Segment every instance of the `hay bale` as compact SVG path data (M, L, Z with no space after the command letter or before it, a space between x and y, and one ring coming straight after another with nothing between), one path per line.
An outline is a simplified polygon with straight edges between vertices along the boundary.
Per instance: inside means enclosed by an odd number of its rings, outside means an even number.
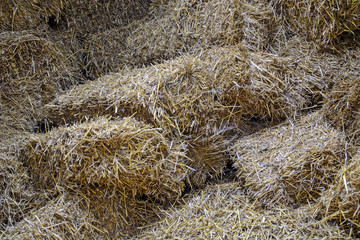
M171 142L164 137L161 130L130 118L116 120L112 121L103 117L96 120L76 125L66 128L60 128L45 134L33 137L22 151L21 159L29 168L31 177L43 188L52 187L56 184L70 187L74 185L103 186L110 190L116 189L121 193L135 197L145 196L150 199L164 202L177 199L181 194L184 187L183 181L190 168L183 164L182 146Z
M180 135L187 135L198 132L199 128L212 129L215 134L218 129L233 125L241 128L263 122L279 122L311 106L314 93L313 89L321 85L321 79L309 77L307 65L297 64L297 59L281 57L261 52L257 53L250 53L238 46L234 47L217 47L196 55L186 55L164 63L141 69L135 69L131 71L104 77L96 81L75 88L65 95L60 96L47 106L48 110L48 120L58 125L81 121L86 117L108 114L115 116L128 116L137 112L136 116L141 117L163 128L168 128Z
M90 35L84 42L86 54L90 67L89 71L91 76L97 76L129 66L141 66L161 62L186 53L196 54L203 50L216 46L242 42L248 48L259 50L266 50L273 42L278 29L275 19L275 14L268 5L258 1L237 0L233 2L219 0L213 1L201 1L188 0L184 1L168 1L162 5L155 2L151 4L156 14L151 14L153 18L145 18L139 21L135 21L125 27L120 27Z
M247 197L242 188L241 183L226 183L207 187L192 197L184 200L184 204L165 212L164 216L159 222L145 228L143 232L131 239L135 239L238 239L317 239L332 238L350 239L336 224L317 222L311 214L311 206L304 206L295 210L282 205L271 211L261 209L252 200Z
M43 205L46 200L52 193L48 191L36 192L32 182L28 174L27 169L22 163L18 161L19 148L21 148L23 142L27 140L27 135L21 132L18 132L15 137L9 137L7 134L5 138L0 138L0 232L4 231L8 227L14 226L18 222L22 220L25 216L35 208ZM0 234L0 238L4 237Z
M322 221L336 221L344 229L358 237L360 236L360 214L359 210L360 198L360 158L359 154L356 154L351 161L343 166L343 167L338 173L334 182L326 192L323 192L318 205L314 208L316 213L322 218Z
M245 0L227 1L220 0L212 1L201 1L188 0L184 1L169 1L163 8L165 12L160 12L159 16L143 23L139 23L137 27L133 27L129 36L126 40L127 48L119 54L124 57L131 65L138 66L161 61L163 59L170 59L180 54L189 53L197 53L202 50L210 48L216 45L224 45L236 43L243 41L245 45L252 49L263 50L267 48L272 42L277 30L276 23L273 11L265 4L260 1L253 1L249 2Z
M232 150L232 158L234 162L234 167L238 169L238 177L244 180L247 192L251 196L255 198L264 206L270 208L280 203L291 204L296 205L316 200L320 195L322 191L326 190L335 179L338 172L351 154L352 151L351 146L345 139L345 135L340 132L333 129L321 119L316 112L294 123L290 122L276 127L264 130L243 138L236 142Z
M325 103L323 109L326 120L330 122L334 127L345 132L350 139L356 144L358 144L358 137L360 133L360 117L359 113L360 105L360 78L348 77L338 82L334 87L326 96Z
M317 79L307 77L303 66L294 64L292 58L281 58L270 54L260 53L249 53L238 46L233 47L217 47L197 55L185 55L164 63L140 69L136 69L102 77L98 80L74 88L65 95L60 96L47 106L48 112L47 117L48 121L57 125L71 124L104 115L115 117L132 116L137 119L154 125L165 130L166 135L170 138L185 142L187 156L190 160L189 165L197 171L190 182L201 186L207 178L219 176L228 159L225 153L228 132L233 129L240 130L240 134L251 133L272 124L278 123L289 117L297 114L312 104L312 89L318 86Z
M58 21L61 16L64 9L69 1L69 0L61 1L63 0L53 0L49 1L45 0L30 1L22 0L17 0L13 1L7 0L2 0L0 10L0 32L7 31L14 31L34 29L42 23L47 22L51 19L54 21Z
M62 17L58 22L55 22L53 28L62 30L71 29L75 29L76 36L83 39L86 35L104 31L117 27L125 26L131 23L132 21L140 19L150 14L150 1L144 0L126 0L116 1L108 0L102 1L94 0L90 1L82 0L69 0L66 9L64 9Z
M102 32L89 35L85 40L83 44L84 46L84 56L86 64L86 75L93 78L98 78L109 73L113 72L117 72L122 70L130 65L127 57L124 52L127 51L132 51L134 50L127 47L126 43L126 39L130 34L133 23L128 26L115 28Z
M42 118L42 114L41 107L54 98L56 94L64 90L76 82L78 76L76 72L78 70L76 63L71 54L60 41L53 42L48 39L46 33L36 30L33 31L11 32L5 32L0 35L0 68L1 74L0 81L1 85L0 92L1 115L8 120L7 125L17 130L23 130L32 131L34 127L34 123Z
M155 212L151 204L139 201L136 203L125 203L123 196L110 195L106 190L103 191L95 190L92 198L87 192L76 191L78 192L63 192L58 196L48 201L46 205L38 208L28 213L23 220L12 226L7 227L1 236L10 239L103 239L126 238L132 236L136 232L136 228L141 226L156 218Z
M331 45L343 40L340 39L344 34L349 33L352 35L356 35L360 24L360 5L358 1L336 0L327 1L323 0L319 1L315 0L303 0L299 1L293 0L277 0L271 2L284 22L289 25L292 32L306 36L308 40L312 40L324 45L330 44Z

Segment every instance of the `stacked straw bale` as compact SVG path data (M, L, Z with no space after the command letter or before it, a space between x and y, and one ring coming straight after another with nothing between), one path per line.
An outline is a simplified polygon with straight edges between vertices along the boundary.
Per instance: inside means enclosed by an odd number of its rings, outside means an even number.
M202 1L187 0L183 1L168 1L159 7L157 2L151 3L152 9L158 13L154 17L136 21L125 27L115 28L89 36L86 40L84 45L90 68L90 73L95 76L120 69L125 66L140 66L162 61L186 53L196 53L214 46L243 42L246 47L257 50L267 50L271 45L279 29L276 23L275 15L270 7L261 1L248 1L244 0L226 1L221 0L209 1Z
M216 47L196 55L185 55L164 63L145 68L122 72L102 77L98 80L83 85L77 86L67 93L58 97L47 106L47 120L50 124L61 125L71 124L104 115L115 117L121 117L132 116L138 120L147 122L163 129L168 137L177 141L183 141L186 148L186 154L190 161L188 165L197 171L190 176L190 184L201 185L209 178L219 176L228 159L225 152L229 139L226 133L237 132L241 134L250 133L267 126L279 123L288 117L296 115L313 104L314 90L321 88L321 78L310 78L307 73L311 70L304 64L298 63L297 59L259 52L249 52L239 45L233 47Z
M174 200L180 196L184 186L183 180L190 169L182 163L183 154L181 145L168 141L163 135L161 130L130 118L116 120L112 121L104 117L97 120L76 125L66 128L60 128L43 135L35 136L29 142L22 152L22 159L29 168L31 177L37 181L39 186L44 188L51 187L55 184L69 187L83 185L105 187L110 191L114 189L127 196L138 197L145 196L151 199L163 202Z
M343 133L332 128L322 120L318 113L314 113L294 123L290 122L276 127L264 130L243 138L234 145L232 152L233 159L235 162L234 166L238 169L238 177L244 180L247 193L265 207L271 208L277 204L288 204L297 205L302 203L311 202L319 198L321 192L326 190L335 179L342 166L351 156L352 151L350 143L348 144Z
M345 41L340 37L347 33L353 35L358 34L360 23L360 3L356 0L320 0L322 1L314 0L276 0L271 2L271 3L277 11L280 16L290 29L290 31L306 36L308 40L312 40L323 45L334 44L338 42Z
M33 130L34 123L42 117L42 113L40 108L54 98L60 92L76 82L77 78L77 65L75 61L72 57L72 53L66 49L61 41L53 42L48 39L46 33L35 30L33 31L11 32L5 32L0 35L0 72L2 73L0 79L0 96L1 118L5 118L7 126L19 130Z
M328 190L323 193L318 205L315 207L317 214L321 216L323 220L335 220L342 228L354 233L358 238L360 235L360 214L359 210L360 200L360 155L358 154L353 157L353 159L339 171L334 182Z
M307 205L297 209L293 209L286 206L280 205L271 211L261 209L252 200L247 197L242 188L241 183L226 183L207 187L191 198L184 200L184 204L173 209L166 211L165 216L161 221L148 227L141 233L132 239L154 239L158 238L165 239L272 239L321 239L325 238L344 239L349 239L351 238L334 224L323 222L319 222L312 216L311 205Z

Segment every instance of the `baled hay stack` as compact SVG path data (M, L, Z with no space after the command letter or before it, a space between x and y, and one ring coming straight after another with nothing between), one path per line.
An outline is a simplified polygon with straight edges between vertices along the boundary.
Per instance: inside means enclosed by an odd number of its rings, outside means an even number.
M62 14L62 12L69 0L61 1L63 0L39 0L35 1L17 0L1 0L0 5L0 32L7 31L12 31L27 30L35 28L44 22L48 22L50 18L54 21L59 20Z
M37 181L39 186L46 188L51 187L55 184L71 188L74 185L102 186L107 188L111 191L116 188L121 194L134 197L146 196L150 199L162 201L174 200L180 196L184 186L183 181L189 169L183 162L182 146L163 137L161 130L130 118L119 119L112 121L105 118L100 118L95 121L91 121L65 128L60 128L39 136L34 136L23 151L21 157L30 170L31 177Z
M30 178L27 169L22 163L18 161L19 155L19 150L28 137L24 132L18 131L16 137L0 139L0 233L7 227L13 226L24 218L28 213L42 205L46 202L48 198L52 196L52 191L46 191L38 192L36 191ZM0 238L2 238L1 233L0 234Z
M291 122L247 136L238 141L232 149L232 155L235 162L234 166L238 169L238 177L244 180L247 192L251 197L256 198L259 203L266 207L270 208L277 204L282 203L296 205L303 203L310 202L318 198L323 190L324 192L334 180L341 167L351 155L350 145L346 142L344 134L333 129L320 118L316 112L314 114L307 116L295 123Z
M210 186L209 186L197 194L192 198L186 199L183 205L165 212L162 220L148 227L141 233L132 239L244 239L314 239L337 238L345 239L347 236L336 225L318 222L311 216L311 206L306 206L296 209L292 209L282 205L271 211L261 209L250 199L245 194L240 183L230 183Z
M134 22L126 31L122 28L114 29L89 37L85 45L88 52L89 62L93 63L97 73L110 71L117 67L125 65L132 66L140 66L162 61L164 59L170 59L183 53L195 53L210 48L215 45L225 45L243 41L248 48L259 50L267 49L272 42L277 31L274 14L269 6L259 1L248 1L244 0L226 1L222 0L206 1L184 0L186 1L168 1L163 5L159 7L153 2L153 8L160 8L157 15L151 19L145 19L139 22ZM113 55L109 64L107 60L110 51ZM113 37L104 40L107 35Z
M313 40L321 44L334 44L341 41L340 36L342 36L346 33L353 35L358 34L360 23L360 3L356 0L306 0L274 0L272 3L280 15L287 24L289 24L291 30L299 34L305 35L308 39Z
M87 118L95 118L102 115L119 116L133 116L137 119L151 123L165 130L166 135L184 140L187 147L187 155L191 160L189 165L197 171L194 176L194 181L190 181L201 185L208 176L206 172L213 172L216 177L228 160L225 153L226 143L223 137L228 129L238 128L243 131L252 132L268 125L282 121L289 116L295 115L304 108L310 106L312 96L311 90L317 79L302 78L305 67L290 58L280 58L275 55L260 53L248 53L238 47L217 47L197 55L186 55L164 63L141 69L135 69L128 73L123 72L118 74L106 76L96 81L75 87L65 95L60 96L51 103L47 105L49 121L59 125L83 121Z
M360 108L360 78L355 78L349 77L340 81L334 86L333 90L326 95L325 106L324 104L323 110L327 120L336 128L345 131L352 141L358 144L358 137L360 134L360 116L359 112Z
M153 115L149 107L149 100L151 95L157 87L157 83L153 77L158 75L152 73L157 70L153 68L147 68L145 69L137 69L127 72L123 71L118 73L104 76L97 80L88 82L82 85L76 86L62 95L58 95L53 101L46 105L47 113L47 119L48 123L57 126L70 124L84 121L88 119L95 119L100 116L106 115L123 117L130 116L142 121L153 123Z
M323 193L319 203L315 209L317 213L321 216L323 221L329 220L330 221L334 220L340 224L343 229L346 229L353 233L356 237L360 237L360 212L359 208L360 204L360 155L356 154L353 158L351 163L344 166L338 173L334 182L327 191Z
M0 79L1 86L0 91L0 103L3 110L1 114L8 118L12 117L7 124L15 129L28 130L32 130L34 122L41 117L41 107L55 97L55 95L75 83L77 75L76 63L75 63L71 53L67 51L64 45L60 42L52 42L47 39L47 35L38 31L24 31L20 32L5 32L0 35L0 72L2 73Z

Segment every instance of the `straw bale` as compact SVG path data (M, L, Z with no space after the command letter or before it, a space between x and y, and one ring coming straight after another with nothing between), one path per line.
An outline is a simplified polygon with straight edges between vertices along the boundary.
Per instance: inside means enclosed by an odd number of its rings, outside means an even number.
M157 218L154 209L151 209L151 204L144 202L130 203L124 203L123 196L110 195L108 191L103 191L95 190L92 196L78 190L77 192L64 192L59 196L49 200L46 205L39 208L28 213L23 220L13 226L7 227L1 236L10 239L107 239L122 238L132 236L136 231L136 227L146 223Z
M105 0L102 1L94 0L89 1L85 0L69 0L66 8L63 12L62 18L58 21L54 23L54 27L61 30L74 29L78 37L83 39L86 35L104 31L117 27L128 25L133 21L144 17L151 13L150 11L150 1L146 0L117 0L119 1Z
M175 142L171 142L164 137L161 129L157 129L151 126L135 120L131 118L112 120L103 117L96 120L74 125L70 127L59 128L42 135L34 136L22 152L21 158L29 168L31 177L37 181L39 186L46 188L55 185L70 186L74 184L83 184L91 186L102 186L112 189L117 189L121 192L125 192L133 196L146 196L150 199L162 201L173 200L180 196L184 186L183 180L190 168L182 163L183 154L182 146Z
M18 161L18 149L27 138L26 134L18 132L16 136L11 138L1 138L0 141L0 233L6 228L14 225L23 219L26 214L39 206L43 205L46 200L51 194L49 191L40 193L35 191L33 184L28 174L27 169L22 163Z
M126 42L126 38L130 35L131 29L135 24L133 23L128 26L115 28L102 32L91 34L84 40L84 56L86 64L86 75L94 78L98 78L103 75L107 74L111 72L117 72L122 70L130 65L129 60L124 51L132 51L134 50L127 47Z
M184 200L184 205L165 211L164 216L160 221L145 228L143 232L132 239L241 239L327 239L331 238L338 239L350 239L343 231L334 224L322 222L317 222L311 213L311 206L307 205L297 209L293 209L282 205L271 211L261 209L250 199L246 195L243 191L241 183L226 183L207 187L192 197Z
M94 116L109 114L113 116L128 116L137 113L135 117L146 119L160 127L170 129L180 135L187 135L198 132L199 128L210 129L215 133L219 129L236 124L239 129L258 124L263 126L267 122L279 122L317 103L312 101L315 94L313 90L321 87L321 78L309 77L310 69L303 65L296 59L259 52L249 52L238 46L233 47L216 47L196 55L184 55L167 62L141 69L136 69L104 77L96 81L76 87L65 95L60 96L47 106L48 110L48 120L58 125L81 121L86 117L90 118Z
M266 50L273 42L278 30L273 10L261 1L248 1L244 0L226 1L221 0L211 1L201 1L188 0L184 1L167 1L161 4L157 1L152 3L151 18L146 18L133 22L125 27L118 27L90 35L84 42L87 57L90 64L92 75L96 76L120 69L125 66L141 66L159 62L165 59L170 59L183 53L195 53L210 48L215 45L223 45L235 43L242 41L248 48L259 50Z
M290 122L282 124L276 127L264 130L243 138L236 142L232 150L232 158L235 162L234 167L238 169L238 177L244 180L247 192L251 196L257 199L259 203L268 208L271 208L277 204L283 203L295 206L302 203L311 202L317 199L322 191L326 190L335 179L336 175L352 152L351 145L347 143L344 134L332 128L322 120L321 116L316 112L303 118L296 122Z
M78 76L76 72L78 69L75 61L72 57L72 53L67 50L61 41L52 42L47 37L46 33L36 30L31 31L13 32L5 32L0 35L0 72L2 73L0 79L0 105L2 118L7 118L6 123L8 126L18 130L33 130L34 123L42 117L41 107L55 97L55 95L76 82Z
M12 31L27 30L35 28L44 22L48 22L51 17L55 20L59 20L63 10L66 6L69 0L50 0L52 1L46 0L29 1L23 0L2 0L0 6L0 32L7 31Z
M360 105L360 78L347 77L347 78L341 80L334 86L333 90L326 95L325 103L323 109L325 115L327 120L336 128L345 131L347 135L353 141L358 145L358 137L360 133L360 117L359 113Z
M358 34L360 23L360 5L359 1L337 0L320 0L322 1L314 0L275 0L271 2L285 23L289 25L290 31L306 36L308 40L312 40L324 45L330 44L331 45L345 40L340 38L346 33L350 33L352 36Z
M355 236L360 237L360 214L359 210L360 202L360 156L358 152L349 163L343 166L343 167L338 173L335 180L328 190L323 193L318 205L315 208L316 213L321 217L323 221L336 221L343 229L347 229L350 233L352 232Z

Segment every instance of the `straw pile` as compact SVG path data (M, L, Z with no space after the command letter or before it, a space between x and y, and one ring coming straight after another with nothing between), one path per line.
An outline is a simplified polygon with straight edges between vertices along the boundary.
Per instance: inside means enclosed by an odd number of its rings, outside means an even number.
M163 61L185 53L197 53L205 49L218 45L222 46L228 44L237 43L241 41L249 48L259 50L265 50L271 45L278 30L272 9L261 1L248 1L244 0L228 1L219 0L211 1L202 1L186 0L184 1L168 1L159 7L157 2L153 2L151 5L157 15L151 19L147 18L140 21L135 21L126 27L116 28L89 36L85 42L85 48L88 61L91 65L91 73L96 76L123 68L125 66L141 66Z
M305 35L310 40L312 40L324 45L330 44L331 45L341 41L345 41L340 37L347 33L353 36L358 34L360 23L360 2L355 0L350 1L346 0L320 0L322 1L314 0L276 0L271 3L276 8L278 13L283 20L287 24L291 31L301 35Z
M317 207L315 208L317 213L322 217L323 221L331 220L335 220L343 229L347 229L351 233L352 231L358 238L360 235L360 214L359 210L360 200L360 157L357 153L353 158L350 163L346 165L339 171L333 184L327 191L323 193L320 201Z
M290 122L273 128L264 130L243 138L238 141L234 146L232 152L233 159L235 162L234 166L238 169L238 178L245 180L245 186L249 195L257 200L263 206L270 208L280 203L295 205L311 202L317 199L322 191L326 190L335 179L342 166L351 155L352 150L346 141L344 134L333 129L322 120L316 112L294 123Z
M162 220L148 227L140 234L132 239L135 239L238 239L321 239L325 238L350 239L345 233L334 224L316 221L311 212L311 205L295 209L280 205L271 211L261 209L250 199L244 193L240 183L228 183L207 187L198 193L193 198L185 199L183 205L165 212Z
M181 146L168 141L160 130L130 118L112 121L105 118L100 118L95 121L88 122L66 128L60 128L32 139L22 153L21 157L29 169L31 178L36 180L43 188L52 187L56 184L70 187L74 185L104 186L110 190L115 189L128 196L143 196L163 202L170 200L174 200L179 197L184 187L183 180L189 168L182 164L183 156Z
M39 108L54 98L60 92L76 82L77 78L77 65L72 57L72 53L67 51L65 47L60 41L54 42L48 40L46 33L34 30L35 31L9 32L5 32L0 35L0 50L1 54L0 61L0 72L2 73L0 79L1 86L0 97L1 117L6 123L7 127L13 128L19 130L32 130L34 126L34 122L38 121L42 116L42 112Z

